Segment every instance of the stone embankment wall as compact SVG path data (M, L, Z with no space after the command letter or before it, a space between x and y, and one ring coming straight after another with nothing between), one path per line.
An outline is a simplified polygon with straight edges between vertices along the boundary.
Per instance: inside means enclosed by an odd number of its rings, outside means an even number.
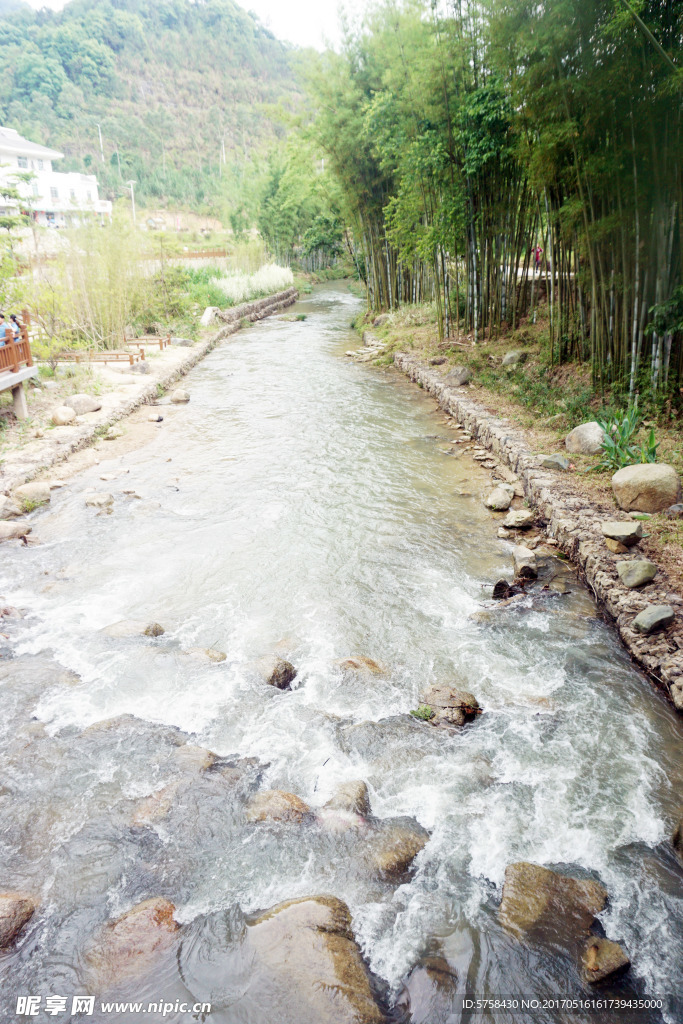
M90 445L103 430L131 414L139 407L157 401L159 386L166 389L186 374L209 352L222 340L239 330L244 319L255 322L292 305L298 297L297 289L293 288L225 311L230 317L229 322L209 338L192 346L185 358L166 369L160 367L160 373L149 374L143 386L136 388L135 395L129 398L124 398L105 418L93 423L81 423L70 428L70 436L47 448L43 442L32 458L29 443L13 458L7 457L0 471L0 493L8 494L16 487L33 479L40 473L64 461L73 453Z
M522 432L497 418L468 396L466 389L446 383L440 373L409 354L395 354L394 365L436 398L442 408L452 415L481 445L487 448L520 479L528 502L537 509L546 523L547 532L578 567L601 605L615 624L623 642L633 659L663 691L679 712L683 712L683 598L675 592L661 569L646 591L628 589L621 583L616 570L617 561L627 556L613 555L605 545L600 523L624 517L622 513L595 505L571 488L571 480L540 466L541 458L531 452ZM662 632L645 637L631 626L636 615L650 604L669 604L675 611L675 621Z

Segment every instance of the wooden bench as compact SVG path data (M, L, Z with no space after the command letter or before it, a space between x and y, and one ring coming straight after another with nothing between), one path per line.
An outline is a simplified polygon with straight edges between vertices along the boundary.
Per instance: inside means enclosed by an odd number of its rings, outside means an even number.
M65 361L73 361L77 363L86 362L84 363L100 362L106 364L110 362L126 362L133 366L135 362L140 361L140 354L136 353L119 350L77 350L71 351L61 352L51 356L50 359L58 362Z
M144 349L158 344L160 352L171 343L171 337L169 333L167 336L149 335L145 335L136 339L126 339L124 335L124 345L132 347L137 347L142 354L142 359L144 359Z
M33 365L33 360L28 332L25 326L21 326L19 336L16 340L11 334L7 325L4 344L0 345L0 391L11 389L13 401L13 409L17 419L28 419L28 409L23 384L24 380L37 376L38 368Z

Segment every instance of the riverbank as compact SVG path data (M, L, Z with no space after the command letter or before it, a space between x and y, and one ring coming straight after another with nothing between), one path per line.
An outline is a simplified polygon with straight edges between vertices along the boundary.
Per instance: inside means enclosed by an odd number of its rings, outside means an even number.
M602 525L616 519L625 520L626 516L606 504L592 501L576 487L566 473L542 467L543 456L534 454L522 429L494 415L468 395L469 388L451 384L444 379L451 366L433 368L411 354L395 353L393 360L395 366L436 398L442 408L456 419L480 445L492 452L498 462L512 472L520 482L529 505L541 513L547 534L577 566L602 607L614 623L629 654L679 711L683 713L683 599L665 572L660 568L653 581L636 590L625 586L617 571L617 564L632 557L625 553L614 553L606 548ZM668 605L674 609L674 621L663 631L644 636L633 624L637 615L652 605Z
M146 405L155 404L173 384L182 378L220 342L240 329L244 323L255 323L288 307L296 301L298 291L292 287L282 292L226 310L215 319L224 325L217 330L204 329L198 341L177 338L161 352L147 346L145 362L120 370L114 365L96 364L92 367L70 364L58 367L58 375L38 378L29 395L29 420L16 423L4 432L0 476L0 494L9 497L14 489L59 466L75 453L103 440L114 441L121 437L115 426ZM67 405L73 395L85 393L94 399L92 412L83 412L65 425L57 426L51 421L55 409Z

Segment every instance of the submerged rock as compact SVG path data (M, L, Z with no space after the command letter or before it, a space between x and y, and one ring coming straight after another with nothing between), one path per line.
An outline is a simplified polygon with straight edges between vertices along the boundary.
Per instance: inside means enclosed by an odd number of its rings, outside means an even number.
M103 509L112 506L114 502L114 498L112 494L107 492L99 492L86 496L85 501L85 506Z
M0 950L10 946L33 915L37 906L37 902L31 894L17 891L5 891L0 893Z
M615 498L619 507L626 511L637 511L651 513L662 511L681 500L681 483L677 471L670 465L654 463L655 464L639 464L625 467L617 471L612 478L612 487Z
M596 984L608 978L614 979L627 971L630 966L630 960L619 944L603 937L592 936L582 951L581 960L581 972L583 980L590 984Z
M248 821L257 822L269 820L301 823L306 817L312 813L310 807L296 795L282 790L268 790L257 793L246 808L246 817Z
M446 1024L453 1019L453 1011L457 988L457 975L455 970L443 956L428 956L410 972L397 999L396 1006L409 1016L410 1024Z
M669 625L675 619L675 613L673 608L668 605L649 605L635 617L632 624L635 629L645 634L650 634Z
M291 901L277 906L256 918L246 929L246 940L256 976L261 977L273 994L272 1004L278 1007L277 1017L279 1024L384 1024L386 1018L374 998L369 976L353 934L350 913L345 903L333 896L317 896Z
M191 648L180 653L191 658L201 663L208 664L216 664L221 663L227 660L227 654L214 648L203 649L205 648Z
M165 630L159 623L142 620L130 620L124 619L103 628L101 632L110 637L118 639L122 639L137 636L157 637L164 634Z
M361 780L352 780L340 784L333 795L325 804L324 808L344 811L365 817L371 814L371 808L367 784Z
M475 718L480 709L478 702L472 694L466 691L462 691L445 685L434 685L427 690L421 700L434 711L434 715L429 720L430 725L461 726Z
M270 655L259 659L256 665L258 672L266 683L282 690L291 689L291 683L296 676L296 669L290 662L276 655Z
M87 951L84 958L90 989L97 991L105 991L123 982L143 976L154 969L160 957L175 945L180 927L173 917L175 906L169 901L159 897L146 900L117 918L107 923Z
M376 831L369 836L363 851L363 855L374 872L384 879L394 879L406 873L417 855L426 845L429 839L429 833L414 818L408 817L382 820Z
M589 930L596 916L603 910L607 900L607 892L601 884L591 880L579 880L559 874L547 868L527 862L518 862L506 867L502 898L498 913L499 919L504 928L519 938L528 937L564 943L578 939Z
M337 663L340 668L345 671L367 671L376 674L381 674L386 671L385 667L371 658L362 656L354 656L341 660Z
M642 586L652 581L657 573L658 569L657 565L647 560L641 560L623 561L616 564L617 572L623 584L629 588L634 588Z

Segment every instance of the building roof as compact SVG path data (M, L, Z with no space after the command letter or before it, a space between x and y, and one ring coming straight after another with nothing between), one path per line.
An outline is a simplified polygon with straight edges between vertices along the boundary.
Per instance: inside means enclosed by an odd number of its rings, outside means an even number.
M58 159L63 157L63 153L25 139L15 130L11 128L0 126L0 151L15 153L19 155L47 159Z

